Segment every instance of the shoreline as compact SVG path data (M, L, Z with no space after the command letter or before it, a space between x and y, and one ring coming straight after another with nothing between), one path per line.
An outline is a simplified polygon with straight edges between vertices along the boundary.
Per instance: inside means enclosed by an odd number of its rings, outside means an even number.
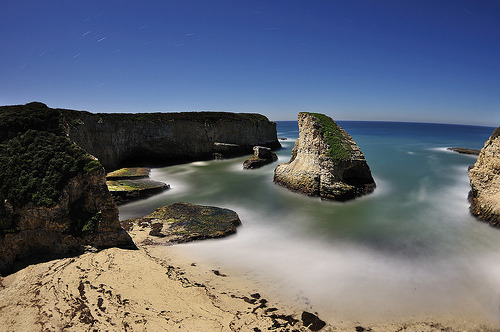
M121 329L129 331L145 330L222 331L259 331L270 330L311 331L302 321L303 312L315 313L314 306L304 298L293 301L282 296L265 281L247 272L224 268L212 263L185 254L180 245L170 246L148 245L136 240L139 250L129 250L113 248L93 253L86 253L76 257L60 259L29 266L22 270L3 278L0 288L0 324L2 331L37 330L106 330ZM436 315L432 316L397 317L381 322L328 317L322 317L321 312L318 317L327 323L322 331L499 331L494 323L457 316Z

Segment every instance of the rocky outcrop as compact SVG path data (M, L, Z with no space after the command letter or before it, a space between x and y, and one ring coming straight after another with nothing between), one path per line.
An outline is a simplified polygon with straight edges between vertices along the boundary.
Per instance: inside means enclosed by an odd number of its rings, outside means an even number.
M108 170L115 169L125 162L133 164L135 160L154 162L164 164L188 161L214 159L214 154L219 158L248 154L256 144L276 149L281 146L277 139L276 124L262 115L254 114L218 112L151 113L135 114L93 114L88 112L64 111L63 115L67 124L66 131L71 140L99 159L102 165Z
M115 246L127 248L135 247L130 237L121 226L118 219L118 210L106 186L104 169L102 167L91 173L80 172L70 178L62 189L61 195L53 206L39 206L31 202L17 206L9 200L4 190L0 191L0 251L0 274L8 273L13 267L16 261L27 259L43 259L81 253L86 246L105 248Z
M254 155L244 161L243 166L244 169L252 169L259 168L265 165L269 164L278 160L277 154L273 153L270 148L260 146L256 146L252 149L254 150Z
M86 245L101 248L112 246L134 247L129 235L120 227L117 208L107 188L103 166L109 170L117 168L123 162L141 159L141 163L157 161L164 164L190 160L211 159L215 153L221 157L248 153L255 144L276 148L280 146L276 136L276 124L261 115L214 112L162 113L146 114L94 114L87 112L48 108L45 104L35 102L24 105L0 106L0 274L10 270L15 261L36 256L58 256L81 252ZM168 186L161 184L162 190Z
M498 127L486 142L480 153L477 161L473 167L469 170L469 174L471 189L469 193L470 211L476 216L481 219L489 222L496 227L500 226L500 127Z
M373 192L375 185L370 169L361 150L347 132L339 126L330 118L322 114L302 112L298 114L299 136L292 151L292 156L288 163L277 165L274 174L274 182L295 191L311 196L318 196L324 199L343 201Z
M122 204L134 200L147 197L161 192L170 188L170 185L165 183L149 179L150 169L142 167L138 168L124 168L108 173L106 177L107 181L106 182L108 189L117 204Z
M134 237L138 241L143 242L161 244L178 243L211 238L223 237L232 234L236 233L236 227L242 223L235 211L218 207L197 205L181 202L159 208L149 215L142 217L123 221L122 224ZM147 229L149 232L143 232Z
M481 150L472 149L468 148L456 147L450 147L446 149L448 150L462 154L475 155L479 155L480 151Z
M104 248L113 246L130 247L134 246L130 237L120 226L117 207L107 189L104 169L95 158L69 140L64 134L59 112L49 109L44 104L32 103L19 107L0 107L0 273L7 273L13 269L16 261L27 259L43 259L82 252L86 246Z

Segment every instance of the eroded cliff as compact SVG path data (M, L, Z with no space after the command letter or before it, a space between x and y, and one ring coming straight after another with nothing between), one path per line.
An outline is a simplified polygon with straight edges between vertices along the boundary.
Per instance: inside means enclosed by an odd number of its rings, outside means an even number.
M473 167L469 170L469 174L471 189L469 193L470 209L474 215L481 219L489 222L493 225L499 227L500 225L500 127L498 127L486 142L480 153L477 161Z
M30 129L0 143L0 273L5 273L11 270L15 261L37 257L42 259L53 256L60 256L82 252L85 246L104 248L113 246L130 247L134 246L132 240L119 224L117 208L106 186L104 169L95 159L65 137L41 130Z
M292 156L288 163L278 165L275 170L274 177L274 182L295 191L311 196L318 196L324 199L343 201L373 192L375 184L369 167L363 154L349 134L339 126L330 118L322 114L301 112L298 116L299 136L292 151Z
M103 165L109 170L116 168L124 161L138 159L143 163L149 162L175 163L181 161L208 159L215 153L221 153L227 156L248 153L254 145L263 145L275 148L280 147L276 135L276 124L261 115L209 112L134 114L94 114L87 112L48 108L45 104L35 102L24 105L0 106L0 274L11 270L15 261L36 256L44 257L57 256L81 252L86 245L101 248L113 246L134 247L132 240L119 224L117 207L108 190Z
M135 114L95 114L84 112L69 111L62 114L66 117L68 135L75 142L91 154L97 157L103 166L108 170L115 169L124 162L133 163L138 160L144 160L166 164L187 161L213 159L214 152L227 156L233 156L251 153L253 146L258 145L266 146L274 149L280 147L276 133L276 124L270 121L264 116L256 114L216 112L151 113Z

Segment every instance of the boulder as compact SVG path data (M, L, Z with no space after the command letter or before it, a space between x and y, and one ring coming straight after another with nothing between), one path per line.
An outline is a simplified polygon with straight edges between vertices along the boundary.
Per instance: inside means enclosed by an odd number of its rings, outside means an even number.
M241 222L236 212L231 210L217 207L197 205L183 202L180 202L159 208L152 213L146 216L123 221L122 224L127 231L132 234L134 238L142 242L162 244L187 242L197 240L222 237L236 233L236 228ZM144 230L149 230L146 236Z
M325 199L343 201L373 192L376 186L369 167L363 154L349 134L339 126L329 117L322 114L301 112L298 116L299 136L292 151L292 156L288 163L277 165L274 174L274 182L296 192L300 192L310 196L317 196Z
M495 226L500 226L500 127L498 127L486 142L480 153L477 161L474 166L469 169L469 174L471 189L469 193L470 209L471 213L480 219L489 222Z
M254 155L244 161L243 166L244 169L253 169L258 168L270 163L277 161L278 159L277 155L269 148L260 146L253 146Z

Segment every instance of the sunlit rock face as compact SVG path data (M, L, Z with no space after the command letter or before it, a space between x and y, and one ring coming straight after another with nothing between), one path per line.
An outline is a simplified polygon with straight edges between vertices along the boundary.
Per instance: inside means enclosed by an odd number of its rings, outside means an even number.
M477 161L473 167L469 170L469 174L471 189L469 193L470 211L476 216L481 219L489 222L496 227L500 226L500 127L498 127L486 142L480 153Z
M322 114L302 112L298 114L299 136L292 151L292 156L288 163L277 165L274 174L274 182L295 191L311 196L318 196L324 199L343 201L373 192L375 185L370 169L363 154L349 134L339 126L329 117Z

